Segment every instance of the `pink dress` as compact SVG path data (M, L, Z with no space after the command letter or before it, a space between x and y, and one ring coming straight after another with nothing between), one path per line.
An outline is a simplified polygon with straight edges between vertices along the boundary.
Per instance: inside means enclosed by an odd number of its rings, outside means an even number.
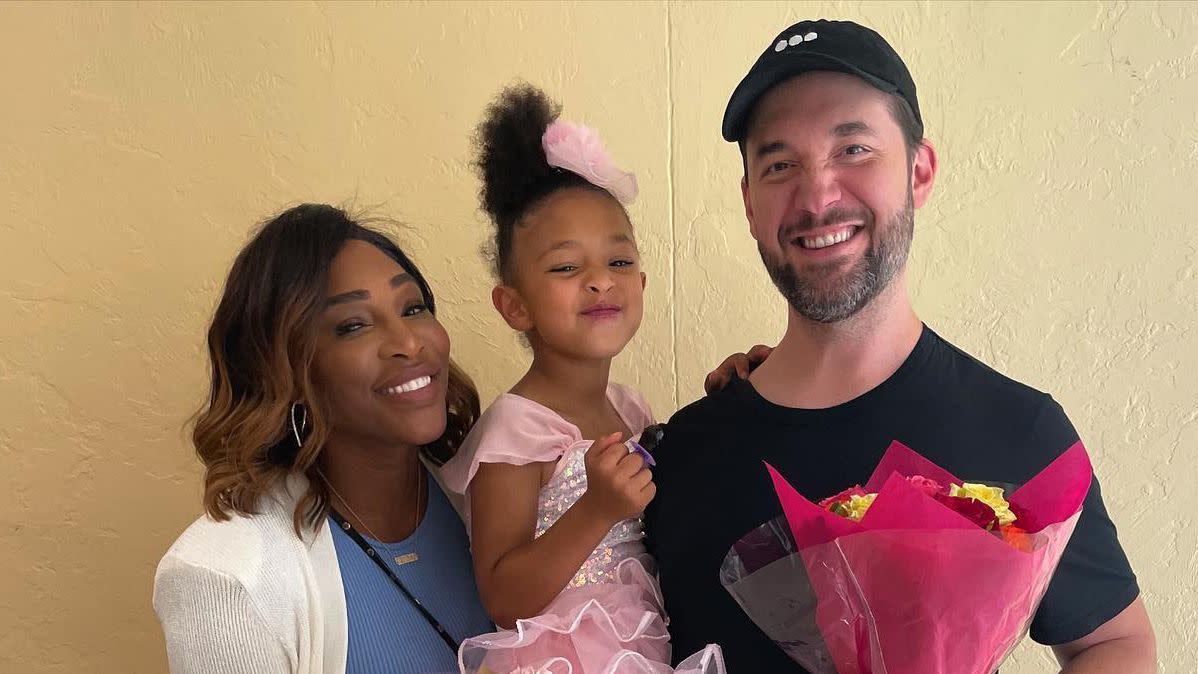
M724 667L719 647L712 644L674 668L670 667L671 649L654 562L645 549L643 524L639 517L618 522L542 615L517 621L516 628L466 639L458 654L462 674L665 674L675 672L691 674L724 674ZM469 484L481 463L523 464L558 461L552 476L539 492L537 521L534 536L542 536L587 490L584 456L592 441L582 438L578 428L543 405L514 394L502 394L481 417L453 460L443 467L444 482L452 490L466 495L469 513ZM629 429L637 434L654 421L646 401L630 387L611 384L607 396Z

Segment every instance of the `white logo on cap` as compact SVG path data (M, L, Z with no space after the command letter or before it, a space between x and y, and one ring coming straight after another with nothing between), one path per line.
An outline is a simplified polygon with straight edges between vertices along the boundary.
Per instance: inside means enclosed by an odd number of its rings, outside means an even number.
M795 46L804 42L811 42L818 38L817 32L809 32L804 35L797 34L789 38L789 40L779 40L774 47L775 52L782 52L789 46Z

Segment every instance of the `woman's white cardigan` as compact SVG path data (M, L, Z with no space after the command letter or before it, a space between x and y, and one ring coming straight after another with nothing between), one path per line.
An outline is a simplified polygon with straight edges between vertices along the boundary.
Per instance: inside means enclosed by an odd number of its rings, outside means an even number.
M345 674L348 639L347 614L341 575L328 525L298 538L293 527L293 510L307 488L307 479L294 474L261 500L258 514L218 523L205 516L192 523L161 559L155 576L153 605L163 628L171 673L175 674Z
M152 601L164 632L171 674L345 674L348 649L348 619L341 574L329 526L321 526L317 532L306 531L302 540L293 529L293 512L309 485L304 475L291 474L260 501L258 514L217 522L204 515L191 524L167 551L157 567ZM463 512L464 498L445 489L440 471L421 456L421 460L459 515Z

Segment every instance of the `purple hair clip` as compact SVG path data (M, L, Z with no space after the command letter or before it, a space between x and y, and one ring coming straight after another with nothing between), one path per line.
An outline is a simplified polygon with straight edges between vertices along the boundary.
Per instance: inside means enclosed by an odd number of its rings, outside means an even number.
M646 465L650 467L655 467L656 463L651 454L635 440L630 440L626 443L629 447L629 453L635 453L640 455L643 459Z
M635 452L642 456L646 464L651 467L656 467L656 462L651 453L652 449L656 448L664 435L664 424L654 424L645 428L640 435L640 442L633 440L628 441L630 453ZM642 445L641 442L648 447Z

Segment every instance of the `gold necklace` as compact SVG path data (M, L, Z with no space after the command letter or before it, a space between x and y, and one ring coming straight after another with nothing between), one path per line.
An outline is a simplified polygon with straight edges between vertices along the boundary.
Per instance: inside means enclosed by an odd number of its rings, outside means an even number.
M375 534L361 517L357 514L346 500L335 488L321 470L317 467L316 471L333 494L374 540L381 542L381 538ZM418 466L416 479L417 483L417 501L413 517L412 532L414 532L419 523L419 517L426 488L426 482L423 478L423 468ZM411 552L394 557L394 560L399 566L416 561L420 558L417 553Z

